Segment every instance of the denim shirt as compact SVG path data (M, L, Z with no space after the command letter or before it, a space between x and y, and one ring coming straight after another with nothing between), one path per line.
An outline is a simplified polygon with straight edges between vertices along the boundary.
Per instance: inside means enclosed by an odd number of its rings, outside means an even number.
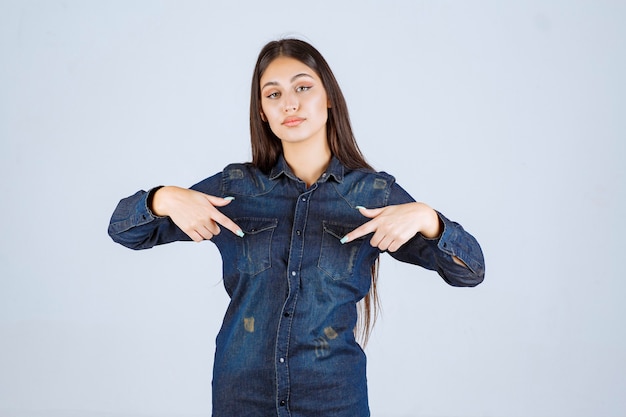
M366 379L366 357L353 335L357 319L356 303L369 292L371 281L371 268L381 251L369 244L371 235L342 244L340 238L368 220L355 207L375 208L414 201L389 174L347 169L334 157L323 175L309 187L295 176L281 157L268 176L249 164L231 164L219 173L191 187L209 195L236 197L234 201L219 209L241 227L245 235L242 239L226 230L212 238L221 253L223 264L223 280L230 302L217 337L213 376L213 415L218 417L271 416L288 417L350 417L369 416ZM482 281L484 273L483 255L477 241L460 226L438 213L444 230L438 239L427 239L419 234L390 255L399 260L434 270L449 284L455 286L475 286ZM143 249L173 241L190 240L169 218L153 216L148 206L150 192L140 191L120 202L111 218L109 233L113 240L133 249ZM454 263L452 256L459 257L468 267Z

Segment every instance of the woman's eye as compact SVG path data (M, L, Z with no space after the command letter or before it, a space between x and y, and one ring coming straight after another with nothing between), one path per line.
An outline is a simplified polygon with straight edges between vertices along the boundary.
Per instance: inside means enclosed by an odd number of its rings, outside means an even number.
M266 97L270 99L274 99L278 97L279 95L279 93L277 92L273 92L266 96Z
M300 86L296 88L297 93L298 92L307 91L312 88L309 86Z

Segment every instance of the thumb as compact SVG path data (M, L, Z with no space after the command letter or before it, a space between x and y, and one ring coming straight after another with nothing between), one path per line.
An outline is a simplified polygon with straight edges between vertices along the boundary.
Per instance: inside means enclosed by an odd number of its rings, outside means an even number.
M207 195L207 198L210 203L214 206L218 207L222 207L228 205L231 201L235 199L234 197L229 197L231 196L225 197L223 198L210 195Z
M381 214L384 209L384 206L383 208L369 209L362 206L356 206L356 207L363 216L370 218L374 218Z

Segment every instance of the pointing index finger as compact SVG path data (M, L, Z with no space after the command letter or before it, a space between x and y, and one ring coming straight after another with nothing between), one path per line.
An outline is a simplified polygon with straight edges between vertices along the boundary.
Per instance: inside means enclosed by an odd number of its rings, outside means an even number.
M226 216L220 213L221 214L214 219L214 220L221 225L229 230L236 235L240 237L244 237L244 233L240 227L229 218Z
M375 218L363 224L350 232L343 237L340 241L343 244L348 242L359 238L375 231L376 229L375 222Z
M245 235L241 228L228 217L221 212L218 208L228 204L234 200L234 197L227 197L223 198L207 195L206 197L213 206L215 213L212 217L212 220L222 226L229 230L237 236L242 237Z

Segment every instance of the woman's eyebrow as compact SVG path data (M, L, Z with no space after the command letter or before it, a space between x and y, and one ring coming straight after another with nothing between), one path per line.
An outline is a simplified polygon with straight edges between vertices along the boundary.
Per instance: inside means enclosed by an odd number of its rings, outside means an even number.
M313 78L310 74L304 73L300 73L295 75L291 78L290 82L293 82L299 78L304 77ZM266 88L268 86L276 86L280 84L276 81L270 81L266 83L260 88L262 89Z
M300 73L291 78L291 82L293 82L297 79L302 77L306 77L313 78L312 76L306 73Z

